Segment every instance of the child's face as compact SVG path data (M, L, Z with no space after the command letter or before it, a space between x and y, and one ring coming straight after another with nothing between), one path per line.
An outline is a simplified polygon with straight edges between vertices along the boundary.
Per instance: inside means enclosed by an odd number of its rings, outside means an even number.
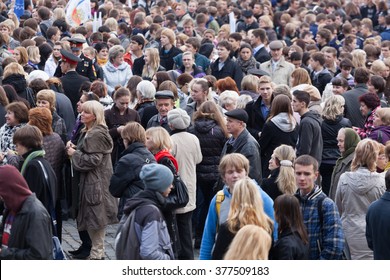
M334 85L333 84L332 89L333 94L337 95L341 95L347 90L341 86Z

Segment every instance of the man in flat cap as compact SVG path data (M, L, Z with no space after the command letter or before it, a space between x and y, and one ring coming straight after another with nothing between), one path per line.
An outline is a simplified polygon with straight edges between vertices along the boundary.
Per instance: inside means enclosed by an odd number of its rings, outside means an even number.
M61 71L64 75L60 79L63 85L64 93L71 101L75 116L77 116L77 103L80 99L80 95L79 91L81 86L83 82L90 80L76 72L76 68L81 59L70 52L66 51L62 49L61 52L61 57L62 55L60 67Z
M147 128L160 126L164 128L170 133L171 129L168 124L168 118L167 120L168 112L171 111L174 107L174 96L172 91L167 90L164 90L156 92L155 97L155 101L156 107L158 111L158 114L154 115L149 121L147 125Z
M250 30L259 28L259 24L253 14L252 10L245 10L242 12L242 16L244 20L244 22L240 22L237 24L237 28L236 32L240 32L243 31L247 32Z
M221 159L225 154L237 153L241 153L249 160L250 164L249 177L256 180L260 185L262 177L261 159L260 152L260 147L258 143L254 137L250 134L246 127L246 122L247 124L249 118L247 112L243 109L234 109L236 110L229 111L225 113L227 120L227 128L228 132L232 135L225 144L221 154Z
M268 61L261 64L261 69L262 69L269 73L271 78L274 83L279 84L284 84L289 85L290 76L295 69L294 65L286 61L285 60L282 54L283 47L284 47L282 42L278 40L270 42L269 47L271 51L271 60Z
M66 39L69 41L72 52L75 56L79 57L80 59L77 64L76 71L78 73L83 76L88 78L90 82L92 82L97 79L96 76L96 72L93 66L93 61L82 54L83 44L87 42L86 41L85 39L76 37ZM57 77L61 77L62 75L60 70L60 66L58 66L56 70L55 75Z

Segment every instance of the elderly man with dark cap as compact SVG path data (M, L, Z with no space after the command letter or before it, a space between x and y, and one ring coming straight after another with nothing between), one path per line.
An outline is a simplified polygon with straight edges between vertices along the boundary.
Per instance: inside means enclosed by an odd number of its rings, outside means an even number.
M135 210L133 229L130 227L132 223L124 223L120 234L129 233L125 238L121 237L116 245L116 255L118 259L157 260L173 260L174 256L171 244L171 239L167 227L165 219L162 212L164 207L165 200L168 196L172 188L173 174L169 168L161 164L151 163L143 166L140 172L140 177L144 184L145 189L136 194L135 196L127 201L124 210L125 218ZM127 239L128 248L119 241L122 239ZM126 224L129 227L125 228Z
M81 86L85 81L89 81L89 79L79 74L76 70L77 65L81 60L80 58L69 52L61 49L61 55L62 55L60 67L61 71L64 75L60 79L63 85L64 93L71 101L73 109L75 116L77 116L77 103L80 99L80 95L79 91Z
M180 247L178 254L178 258L187 260L194 259L194 256L192 240L192 214L196 207L196 165L202 161L202 156L199 139L196 136L186 131L190 124L190 118L186 111L179 108L168 111L168 123L171 130L171 139L173 143L173 147L171 151L172 155L176 158L179 166L179 174L183 181L187 186L189 197L189 203L184 207L176 210L176 215Z
M0 233L2 237L2 246L0 252L0 260L53 260L52 224L50 216L43 204L38 200L35 194L31 192L26 181L20 173L15 167L8 165L0 166L0 200L5 204L5 210L2 217Z
M261 64L261 68L269 74L275 84L284 84L289 85L290 78L292 73L295 69L294 65L286 61L282 53L283 48L284 46L282 42L278 40L272 41L269 45L271 56L271 60L268 61Z
M162 90L164 91L160 91L156 92L155 97L155 104L158 111L158 114L154 115L149 121L147 125L147 128L160 126L164 128L169 132L171 132L171 128L169 127L168 122L167 115L168 117L168 112L174 108L174 96L172 91L166 90Z
M260 150L260 146L256 140L249 132L246 127L246 122L247 124L249 118L247 112L243 109L236 109L225 113L227 120L227 128L228 132L232 135L225 144L221 154L221 159L225 154L237 153L241 153L249 160L250 164L249 177L256 180L259 184L261 183L262 173Z

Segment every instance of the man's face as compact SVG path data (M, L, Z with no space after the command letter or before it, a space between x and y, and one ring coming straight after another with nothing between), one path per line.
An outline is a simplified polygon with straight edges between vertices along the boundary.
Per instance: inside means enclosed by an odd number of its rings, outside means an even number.
M272 59L275 61L279 61L282 56L282 49L272 49L271 52Z
M250 17L245 17L244 20L247 25L249 25L253 23L254 22L254 18L252 16Z
M228 167L225 171L224 175L223 176L223 180L228 187L231 194L233 191L234 185L238 180L243 179L247 176L245 169L239 170L238 170L234 167Z
M142 49L142 45L140 45L135 41L131 41L130 44L130 50L134 52L134 51L138 51Z
M173 109L173 102L171 98L167 99L156 99L156 107L161 117L166 117L169 111Z
M217 48L219 58L223 60L226 60L227 59L229 55L229 52L225 47L219 46Z
M310 57L309 63L312 69L315 70L316 70L319 65L319 62L314 60L311 58Z
M271 101L273 91L272 87L270 83L261 83L259 86L259 91L263 101Z
M294 112L298 112L298 113L305 108L304 106L304 102L300 102L294 95L292 98L292 105Z
M69 63L65 62L62 62L60 66L61 70L61 72L65 74L69 69Z
M228 132L234 135L238 133L242 128L242 122L236 119L230 118L231 117L227 117L227 128Z
M260 4L255 4L253 8L253 14L256 15L260 15L262 13L262 9Z
M251 46L254 47L256 47L258 43L258 40L257 39L253 34L252 32L249 36Z
M324 52L325 61L325 65L330 67L334 65L335 60L335 56L334 58L333 54L326 52Z
M293 61L290 62L295 66L295 69L301 68L302 62L302 60L295 60Z
M318 175L318 171L316 172L315 173L313 165L305 166L297 164L295 164L295 168L294 169L295 173L295 177L297 186L301 193L301 194L306 195L314 188L316 179L317 179Z
M188 5L188 11L192 13L196 11L197 7L197 2L190 2Z
M185 11L181 5L177 5L177 7L175 9L175 13L177 17L180 17L184 15L185 13Z
M190 37L192 37L193 36L194 26L190 24L187 24L183 26L184 31L184 35L185 34Z
M383 57L384 58L388 58L390 55L390 51L389 47L382 47L381 49L381 53Z
M317 34L316 37L316 42L320 45L324 44L325 43L325 39L321 36Z
M229 43L231 43L233 50L237 50L240 46L240 41L236 41L235 39L231 38L228 39Z

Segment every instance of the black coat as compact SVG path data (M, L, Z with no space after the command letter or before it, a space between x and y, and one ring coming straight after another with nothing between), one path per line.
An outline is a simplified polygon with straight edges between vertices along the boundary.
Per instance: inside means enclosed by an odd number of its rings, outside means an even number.
M140 56L142 57L137 58L134 60L132 69L133 75L136 75L142 77L142 73L144 65L145 65L144 56Z
M82 76L86 77L91 82L92 82L97 79L96 74L94 70L93 63L93 61L81 54L80 57L82 60L77 64L76 71L78 73ZM64 75L61 71L61 61L58 65L54 74L55 77L61 77Z
M337 159L341 156L338 146L337 136L340 129L346 127L351 127L351 122L345 118L340 115L334 120L324 119L321 125L322 136L323 140L323 147L322 162L329 164L335 164Z
M283 194L279 189L276 182L278 175L279 177L280 168L276 168L270 172L270 174L267 178L263 178L262 182L261 187L272 199L273 200L275 200L278 196Z
M350 120L352 124L352 126L362 128L364 127L365 119L365 117L361 114L360 110L360 106L359 97L364 94L368 92L368 88L366 84L365 84L360 83L355 85L355 88L346 92L342 95L344 97L345 101L344 112L344 116Z
M171 70L173 70L174 65L174 61L173 58L182 52L180 49L174 46L172 46L172 47L166 54L164 48L162 48L158 51L160 51L160 65L166 69L166 71Z
M309 260L309 246L304 244L302 240L299 235L289 230L285 231L280 234L278 240L274 245L270 252L270 259L277 260Z
M222 260L235 236L228 228L228 226L226 222L221 225L221 226L218 232L218 233L216 241L212 254L212 259L215 260Z
M314 70L311 74L311 79L313 86L315 86L319 91L322 97L322 95L324 90L327 84L331 81L333 77L331 73L326 69L325 69L318 74L319 75L314 75Z
M220 71L218 66L219 62L219 57L215 62L211 64L210 69L211 67L211 73L217 80L222 79L227 77L231 77L236 83L237 86L240 91L241 87L241 82L243 78L243 73L241 69L236 62L235 62L229 58L225 61L224 65Z
M192 127L190 127L188 131L196 136L199 140L201 150L203 157L202 162L198 164L196 169L197 177L205 181L215 181L219 176L218 168L221 156L221 152L227 139L224 134L221 128L214 120L208 119L197 119Z
M2 127L6 122L5 115L6 113L5 106L4 106L0 104L0 127Z
M111 178L110 183L109 189L111 194L115 197L121 198L119 205L119 209L118 214L122 213L125 202L127 199L133 197L135 194L144 189L144 185L142 181L139 176L140 171L143 165L150 163L155 163L156 161L153 154L146 148L144 144L138 142L134 142L127 147L122 154L114 169L114 172Z
M262 47L254 56L254 57L258 62L263 63L268 61L272 58L271 57L269 53L265 47Z
M60 78L60 79L62 83L64 91L64 93L70 100L72 104L73 110L76 117L77 115L77 103L81 97L79 91L81 86L85 81L89 81L89 79L83 76L82 76L75 71L70 71Z
M246 104L245 111L247 112L248 116L247 129L256 140L259 140L259 132L261 132L265 123L267 119L267 117L263 115L261 110L260 108L262 100L262 96L261 98L260 94L256 101L253 100Z
M73 110L72 104L70 100L65 94L58 92L55 91L56 99L56 111L59 116L64 120L67 130L68 139L69 138L70 138L75 122L75 116Z

